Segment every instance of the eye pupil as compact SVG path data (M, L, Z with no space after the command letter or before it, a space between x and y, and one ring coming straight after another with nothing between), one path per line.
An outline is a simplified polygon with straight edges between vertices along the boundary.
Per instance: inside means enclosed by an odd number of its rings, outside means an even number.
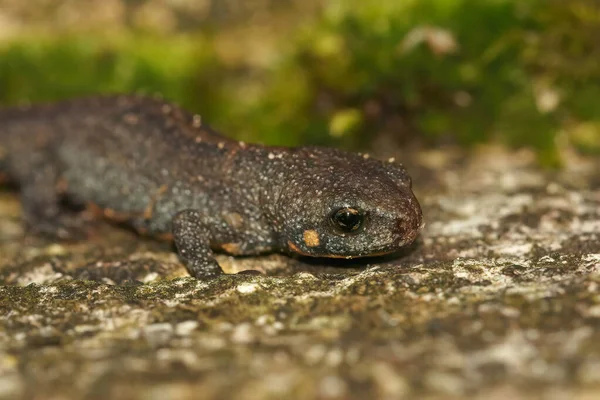
M337 227L346 232L356 231L361 225L363 221L363 216L358 209L351 208L344 208L335 212L332 217L333 221Z

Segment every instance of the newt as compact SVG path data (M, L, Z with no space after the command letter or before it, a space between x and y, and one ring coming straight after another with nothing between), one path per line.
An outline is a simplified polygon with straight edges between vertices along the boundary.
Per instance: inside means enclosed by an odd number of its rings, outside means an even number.
M173 240L179 256L191 275L199 279L212 279L223 273L212 252L220 250L233 255L255 255L267 252L283 252L315 257L353 258L391 253L412 242L422 228L422 211L412 191L411 178L402 165L332 148L311 146L288 148L249 144L224 137L202 121L201 117L159 98L134 95L111 95L76 99L0 110L0 173L19 186L25 225L33 231L58 237L77 235L80 222L67 205L91 205L106 218L125 223L140 233Z

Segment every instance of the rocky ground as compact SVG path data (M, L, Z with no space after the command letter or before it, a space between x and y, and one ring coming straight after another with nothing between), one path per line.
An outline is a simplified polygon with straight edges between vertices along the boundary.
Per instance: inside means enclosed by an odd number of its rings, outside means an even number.
M562 172L541 171L528 152L511 153L487 148L468 158L447 150L420 154L411 168L428 224L416 245L396 256L353 264L290 258L282 255L243 258L219 257L228 272L257 268L263 275L229 275L208 284L189 278L169 245L141 239L125 229L102 224L93 225L90 240L78 243L55 243L24 235L19 220L19 204L15 194L5 191L0 199L0 399L168 399L225 398L248 399L400 399L404 398L449 399L468 397L491 399L600 399L600 162L572 160Z

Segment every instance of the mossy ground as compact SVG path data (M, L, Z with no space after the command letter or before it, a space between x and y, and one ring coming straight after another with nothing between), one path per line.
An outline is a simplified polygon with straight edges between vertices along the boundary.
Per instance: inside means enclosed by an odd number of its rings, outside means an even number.
M373 3L360 0L228 0L131 1L111 0L92 2L32 0L0 0L0 105L112 92L157 92L195 112L222 131L241 140L281 145L326 144L352 149L382 149L401 144L428 146L450 143L471 146L492 141L514 146L534 148L541 164L556 167L563 162L563 149L569 147L593 154L600 153L600 113L595 105L600 93L599 41L600 19L596 0L479 0L381 0Z
M487 148L466 159L461 151L446 150L419 154L409 163L428 224L416 245L397 256L351 264L290 258L282 255L243 258L219 257L228 273L257 268L263 276L229 275L209 283L189 278L169 245L140 238L121 228L100 223L91 227L91 239L78 243L54 243L24 235L18 218L17 196L6 191L0 201L0 398L72 399L221 398L258 399L444 398L597 398L600 389L600 179L598 162L573 159L562 172L551 173L537 168L531 152L510 153Z

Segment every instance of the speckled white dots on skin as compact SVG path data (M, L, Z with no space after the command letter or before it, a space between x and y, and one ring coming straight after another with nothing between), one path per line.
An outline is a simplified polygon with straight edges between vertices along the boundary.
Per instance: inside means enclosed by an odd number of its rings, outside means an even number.
M130 223L141 232L153 235L172 234L182 260L195 277L210 279L222 273L211 250L219 249L238 254L255 254L265 251L294 251L316 257L355 257L394 251L403 244L413 240L421 225L421 211L409 187L406 171L397 165L334 149L317 147L271 148L229 140L210 129L200 118L164 101L136 96L121 96L117 98L101 98L56 108L63 117L85 125L86 129L73 133L62 130L56 135L66 135L68 140L56 139L66 147L60 149L61 163L70 192L82 199L101 205L113 215L127 215ZM355 234L347 234L331 223L331 214L341 207L359 207L369 218ZM97 126L108 127L106 139L95 134ZM134 113L138 121L133 125L126 123ZM22 140L22 135L14 135L14 141ZM163 193L162 186L169 188Z

